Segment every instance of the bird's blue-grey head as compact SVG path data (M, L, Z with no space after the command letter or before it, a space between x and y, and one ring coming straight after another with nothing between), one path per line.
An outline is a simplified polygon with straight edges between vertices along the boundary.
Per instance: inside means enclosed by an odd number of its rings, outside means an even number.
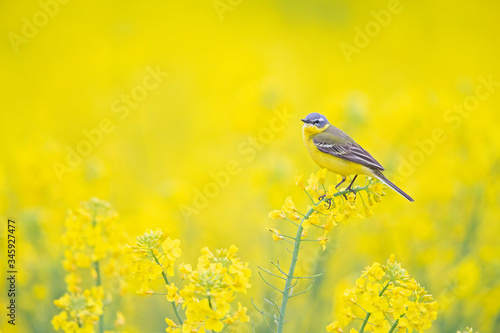
M327 121L326 117L321 114L317 113L311 113L305 117L302 121L307 124L310 124L318 128L322 128L328 124L329 124L328 119Z

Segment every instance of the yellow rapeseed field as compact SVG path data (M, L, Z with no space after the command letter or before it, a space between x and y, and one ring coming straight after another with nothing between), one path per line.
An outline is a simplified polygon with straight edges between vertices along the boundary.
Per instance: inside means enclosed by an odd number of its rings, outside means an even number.
M292 1L234 0L115 2L62 0L6 1L1 3L1 49L0 179L1 313L0 332L94 332L99 333L200 332L426 332L431 333L500 332L500 112L499 2L380 0L355 1L335 0ZM346 183L335 189L340 177L316 166L303 144L301 119L313 111L326 115L331 123L350 135L386 168L385 175L416 200L412 204L376 180L361 176L351 192Z

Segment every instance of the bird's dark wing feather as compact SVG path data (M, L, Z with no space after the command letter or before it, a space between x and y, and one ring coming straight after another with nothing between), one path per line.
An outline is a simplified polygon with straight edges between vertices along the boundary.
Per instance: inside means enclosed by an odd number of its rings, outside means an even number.
M356 143L354 141L350 142L346 142L346 141L331 135L325 135L319 134L312 140L319 151L353 162L358 163L367 167L381 170L385 170L380 163L373 158L369 153Z

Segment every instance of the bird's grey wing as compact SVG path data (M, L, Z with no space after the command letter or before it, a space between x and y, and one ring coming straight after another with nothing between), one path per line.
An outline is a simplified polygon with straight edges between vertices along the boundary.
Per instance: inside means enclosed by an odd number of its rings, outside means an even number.
M358 163L367 167L377 169L382 171L384 169L381 164L372 157L369 153L356 143L348 141L344 139L328 133L320 133L314 137L313 142L319 151L353 162Z

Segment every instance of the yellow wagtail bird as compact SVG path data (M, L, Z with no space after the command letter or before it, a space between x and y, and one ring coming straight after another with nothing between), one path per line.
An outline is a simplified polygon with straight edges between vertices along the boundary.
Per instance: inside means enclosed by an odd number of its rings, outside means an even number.
M377 179L391 188L410 201L414 201L411 197L386 178L382 173L384 169L380 163L375 160L372 156L344 132L330 124L324 115L317 113L312 113L303 118L304 125L302 130L304 142L307 149L312 158L319 166L342 176L342 181L336 185L336 188L346 181L346 176L355 175L347 189L350 190L356 178L360 173Z

